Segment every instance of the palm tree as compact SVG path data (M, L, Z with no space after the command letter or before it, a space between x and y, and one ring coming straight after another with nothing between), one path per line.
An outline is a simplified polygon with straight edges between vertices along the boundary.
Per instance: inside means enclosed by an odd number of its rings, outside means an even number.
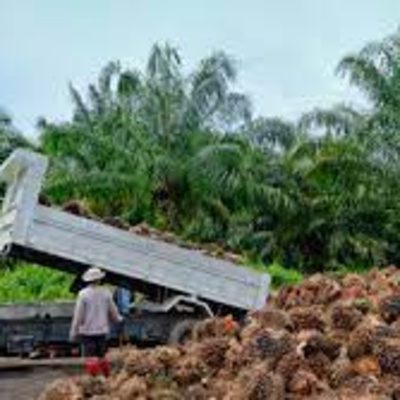
M375 109L390 111L396 111L400 106L400 70L399 65L400 43L400 31L397 31L395 34L386 38L382 41L370 43L362 49L359 53L349 55L343 58L338 67L339 72L350 78L350 82L358 87L365 95Z
M276 117L277 118L258 118L251 121L244 127L244 136L256 147L262 149L262 151L270 156L279 155L289 150L296 142L299 139L300 133L295 124Z
M11 117L7 113L7 112L0 108L0 163L5 160L12 151L17 148L22 147L27 147L32 148L33 144L25 137L13 126Z
M339 104L329 109L316 108L309 112L302 115L298 124L300 130L312 132L316 135L320 135L332 137L340 137L357 134L361 135L366 126L365 115L349 106L343 104Z
M391 163L399 161L400 151L400 138L399 134L400 122L399 112L400 108L400 30L381 41L371 43L364 47L359 53L349 55L342 60L338 67L338 71L349 78L351 83L363 92L370 104L370 109L367 116L367 125L365 130L369 135L371 147L375 147L377 153Z
M230 114L232 106L237 111L241 110L243 119L250 119L246 109L249 101L228 89L230 84L237 74L231 59L223 53L216 53L202 61L197 69L186 77L182 72L182 63L178 51L169 45L162 46L156 45L152 48L145 73L129 69L123 70L118 63L110 63L102 70L96 85L89 85L87 101L71 84L70 89L75 108L73 123L62 126L44 126L42 137L42 147L45 152L54 156L51 183L48 189L62 197L71 196L64 190L73 190L75 195L95 196L97 205L101 198L109 202L111 195L121 197L117 185L127 187L128 176L133 185L146 181L145 187L154 192L155 200L161 197L170 204L168 212L176 224L174 216L180 207L176 204L182 198L181 191L187 189L186 161L197 151L193 144L200 142L208 143L210 137L208 132L229 120L240 126L242 124ZM116 206L110 206L108 210L101 210L107 213L116 212ZM134 193L134 186L127 193Z

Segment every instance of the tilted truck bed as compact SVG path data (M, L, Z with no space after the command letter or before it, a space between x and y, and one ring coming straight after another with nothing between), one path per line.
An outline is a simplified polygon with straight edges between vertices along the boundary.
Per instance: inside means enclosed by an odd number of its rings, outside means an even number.
M156 289L167 289L174 293L188 294L224 306L232 307L244 310L261 308L265 303L268 293L270 278L268 274L261 274L245 267L238 266L230 262L205 255L199 250L188 249L112 227L102 223L38 204L38 196L47 165L47 160L42 156L26 150L16 150L0 168L0 178L9 184L0 217L0 249L7 252L32 261L75 273L81 274L88 265L96 265L104 269L115 281L128 282L135 288L146 293L155 293Z

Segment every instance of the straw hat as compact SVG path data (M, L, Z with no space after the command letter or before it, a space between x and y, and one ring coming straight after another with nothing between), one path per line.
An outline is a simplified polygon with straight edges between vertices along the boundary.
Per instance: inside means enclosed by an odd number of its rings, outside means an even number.
M88 283L98 281L104 278L106 273L99 268L97 267L91 267L83 274L82 279L83 281Z

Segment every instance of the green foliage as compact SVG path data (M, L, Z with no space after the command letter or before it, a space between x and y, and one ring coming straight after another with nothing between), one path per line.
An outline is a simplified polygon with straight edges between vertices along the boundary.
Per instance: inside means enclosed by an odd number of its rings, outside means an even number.
M271 276L272 281L272 285L275 289L284 285L295 285L301 282L303 276L297 270L293 269L289 269L285 268L278 264L275 263L267 267L267 271Z
M0 163L5 160L8 156L15 148L20 147L27 147L34 148L33 144L25 137L13 126L11 117L2 109L0 107Z
M48 301L58 299L72 299L73 295L68 291L73 277L64 273L47 268L26 264L17 264L11 268L8 268L0 270L0 303L11 302Z
M290 286L298 284L302 281L303 277L301 273L294 269L286 268L276 262L269 265L264 265L261 260L255 261L250 259L246 259L245 264L261 272L267 272L271 277L271 282L274 289L280 288L282 286Z
M350 273L354 273L360 275L367 273L370 269L370 267L367 267L362 265L358 265L348 266L340 265L332 271L329 272L330 275L336 278L342 279L343 278Z

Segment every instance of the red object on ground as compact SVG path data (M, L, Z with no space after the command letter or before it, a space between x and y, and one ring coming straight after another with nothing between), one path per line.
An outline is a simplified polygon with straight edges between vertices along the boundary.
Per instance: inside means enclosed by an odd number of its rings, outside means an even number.
M96 376L101 374L102 373L99 361L97 358L89 358L85 360L85 373L91 376Z
M106 377L109 377L111 372L111 369L109 360L105 358L99 360L100 369L102 374Z
M88 358L85 362L85 373L91 376L95 376L102 375L106 377L109 377L111 372L111 368L109 360L105 358L101 359L95 358Z
M231 315L228 315L224 320L224 326L225 332L231 332L235 331L238 327L238 325Z

